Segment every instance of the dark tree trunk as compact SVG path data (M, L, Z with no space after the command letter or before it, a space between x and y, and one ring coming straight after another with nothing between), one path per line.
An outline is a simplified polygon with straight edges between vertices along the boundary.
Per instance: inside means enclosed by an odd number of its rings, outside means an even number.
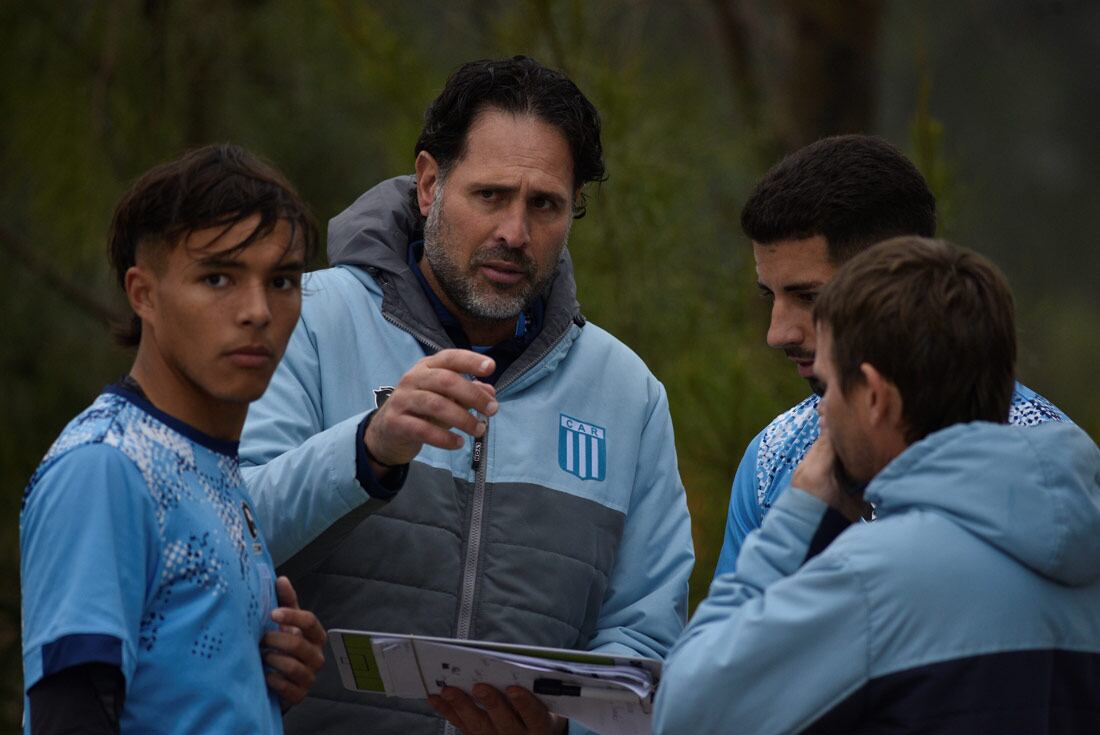
M726 48L730 78L741 116L754 132L767 155L786 153L825 135L849 132L867 132L874 126L878 75L878 38L882 15L882 0L713 0L721 41Z

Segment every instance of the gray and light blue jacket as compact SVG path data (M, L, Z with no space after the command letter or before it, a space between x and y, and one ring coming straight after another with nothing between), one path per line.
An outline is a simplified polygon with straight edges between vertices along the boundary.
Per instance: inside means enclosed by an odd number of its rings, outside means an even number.
M741 550L735 573L719 576L669 657L655 704L655 733L889 733L902 732L1035 734L1100 732L1100 452L1088 436L1072 423L1054 422L1033 428L981 423L952 426L910 446L869 483L865 495L876 507L877 521L850 525L807 562L814 540L835 514L816 498L794 487L785 491Z
M818 395L812 395L771 421L748 445L733 480L723 544L715 572L715 576L733 571L741 547L749 533L759 527L766 513L790 482L791 475L819 434ZM1023 426L1031 426L1053 421L1069 421L1067 417L1047 399L1017 382L1009 411L1008 423Z
M426 446L411 464L403 489L388 503L370 500L355 476L359 421L419 358L452 345L405 259L410 239L417 239L418 216L411 206L412 178L404 177L377 185L330 223L329 256L335 267L312 274L305 280L302 317L268 391L250 410L241 445L247 480L277 564L292 572L303 607L313 610L325 626L472 638L663 657L683 629L693 556L688 509L678 472L666 392L638 357L616 339L580 316L567 252L547 295L543 330L495 384L500 407L483 439L452 452ZM423 703L346 692L332 663L327 661L308 700L287 713L289 732L438 733L445 724Z

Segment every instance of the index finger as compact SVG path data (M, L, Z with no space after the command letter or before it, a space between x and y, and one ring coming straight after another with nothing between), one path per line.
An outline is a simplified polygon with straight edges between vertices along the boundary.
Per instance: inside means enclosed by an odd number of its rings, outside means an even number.
M549 711L545 704L530 691L518 686L511 686L506 689L506 694L512 706L519 716L528 730L537 731L546 727L550 716Z
M446 717L464 733L486 733L495 731L496 727L487 712L479 707L467 693L455 687L446 686L440 692L438 696L449 711L459 723L455 723L450 717Z
M498 735L519 735L528 730L522 718L502 692L491 686L483 683L479 683L474 686L472 691L473 695L483 708Z
M297 628L308 641L321 646L328 637L319 621L311 611L292 608L279 608L272 612L272 619L282 626Z
M437 369L445 369L460 373L481 377L489 377L495 368L495 363L491 358L471 350L453 348L442 350L424 359L424 364L429 367Z

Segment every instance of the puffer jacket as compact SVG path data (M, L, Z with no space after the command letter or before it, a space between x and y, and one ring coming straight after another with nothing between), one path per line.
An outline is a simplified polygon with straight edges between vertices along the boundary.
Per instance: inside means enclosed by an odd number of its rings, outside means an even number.
M663 657L683 628L693 555L686 501L678 472L665 390L633 352L580 315L567 251L548 291L542 331L496 383L499 412L489 420L486 436L452 452L425 446L411 464L403 489L387 504L371 501L354 477L359 421L418 358L452 345L405 258L419 220L411 205L412 178L404 177L377 185L330 223L329 256L335 267L312 274L304 283L303 315L268 391L250 410L240 447L246 478L277 563L292 571L302 606L313 610L327 628L348 628L492 640ZM285 721L289 732L439 733L445 724L422 702L383 698L344 690L333 662L327 661L308 700L290 710Z

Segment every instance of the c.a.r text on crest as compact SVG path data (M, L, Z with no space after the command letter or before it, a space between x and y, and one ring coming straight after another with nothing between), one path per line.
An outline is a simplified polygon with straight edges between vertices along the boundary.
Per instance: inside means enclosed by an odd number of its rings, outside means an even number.
M605 479L606 471L606 429L586 421L580 420L564 414L560 414L559 443L559 465L561 469L582 479L601 481Z

